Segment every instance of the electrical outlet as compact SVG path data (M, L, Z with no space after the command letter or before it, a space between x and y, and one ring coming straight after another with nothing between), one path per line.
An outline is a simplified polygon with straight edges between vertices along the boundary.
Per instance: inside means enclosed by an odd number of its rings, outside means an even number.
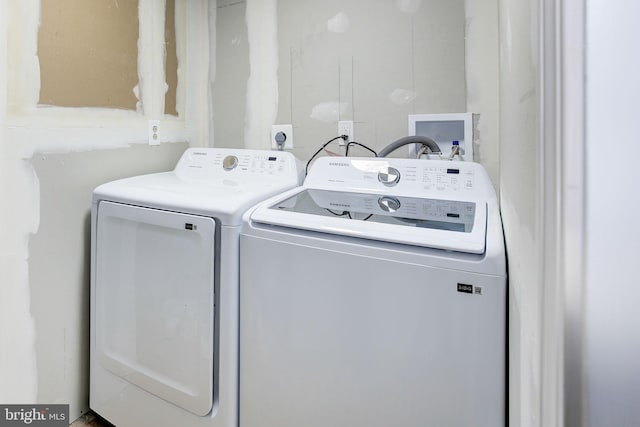
M347 135L348 139L345 141L344 139L339 141L339 145L343 146L344 145L349 142L354 142L354 126L353 121L338 121L338 135Z
M281 148L286 149L293 149L293 133L291 124L286 124L284 125L272 125L271 134L271 147L273 150L277 150Z
M160 120L148 120L148 141L149 145L160 145Z

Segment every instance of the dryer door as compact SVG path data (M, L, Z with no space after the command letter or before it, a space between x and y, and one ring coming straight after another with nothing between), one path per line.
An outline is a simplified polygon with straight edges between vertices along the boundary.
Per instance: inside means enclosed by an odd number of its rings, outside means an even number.
M148 392L200 416L210 413L213 397L214 311L214 291L215 221L209 218L102 201L98 207L95 283L95 314L96 354L98 362L106 369Z

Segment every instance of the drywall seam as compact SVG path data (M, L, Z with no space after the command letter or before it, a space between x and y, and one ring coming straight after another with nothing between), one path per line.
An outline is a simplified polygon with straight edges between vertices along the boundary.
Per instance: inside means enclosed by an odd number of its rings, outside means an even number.
M215 112L214 108L213 89L217 71L216 57L217 35L217 29L216 25L217 15L217 0L213 0L210 5L208 12L209 65L207 86L207 103L209 113L207 117L208 140L208 145L212 147L215 146L215 127L214 118Z
M12 83L7 88L7 114L14 112L24 113L33 111L38 101L40 88L39 67L37 52L37 34L40 17L40 0L25 0L17 2L8 2L7 16L11 16L5 27L7 31L7 50L8 56L6 65L8 80Z
M139 0L139 16L147 19L139 19L140 33L138 43L138 77L139 81L137 95L139 100L137 111L144 114L147 119L160 119L163 115L166 89L164 55L164 3L153 0Z
M185 88L186 84L185 77L185 66L185 62L187 58L186 51L186 37L185 33L189 28L186 24L186 18L187 0L176 0L174 11L175 40L177 63L177 75L176 98L176 110L180 118L185 118Z
M278 82L277 78L278 64L277 21L277 0L246 0L246 18L248 33L250 73L247 85L247 94L245 124L245 148L266 149L270 147L270 126L275 123L278 106Z
M54 153L62 153L83 152L104 149L124 148L134 144L144 144L148 143L147 127L138 122L135 126L126 126L126 122L113 127L96 128L88 126L67 127L63 126L50 127L38 125L34 126L13 126L9 124L7 128L7 138L20 148L19 159L29 159L37 153L49 154ZM191 134L184 129L182 123L173 124L167 120L162 120L162 139L163 143L183 142L191 139Z
M30 312L30 292L28 276L28 236L37 230L39 209L37 196L39 192L37 179L30 164L20 160L15 151L15 144L9 142L5 130L8 100L8 73L0 72L0 193L2 200L0 217L0 349L0 403L35 403L37 396L37 369L35 349L35 324ZM0 6L0 29L4 29L0 34L0 70L8 70L8 20L9 11L8 2L1 1ZM12 2L10 5L19 9L26 6L26 2ZM28 93L28 87L20 83L20 89ZM17 37L20 33L12 35Z
M208 130L207 121L209 117L208 111L209 107L207 94L208 80L209 54L210 50L208 37L209 17L209 8L215 8L215 4L211 5L206 1L195 2L188 0L189 6L186 11L186 22L190 23L185 28L186 45L187 69L191 72L185 81L189 86L188 93L190 94L185 109L185 117L188 118L187 129L190 135L190 146L208 146Z

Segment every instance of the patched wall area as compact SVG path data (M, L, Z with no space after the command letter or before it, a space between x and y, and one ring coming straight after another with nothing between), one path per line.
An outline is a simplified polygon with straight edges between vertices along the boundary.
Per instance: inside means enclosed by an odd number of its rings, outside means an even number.
M7 403L69 403L71 421L88 409L88 337L89 247L88 218L93 187L121 177L171 170L186 147L208 145L208 128L206 118L209 114L207 86L209 59L209 2L205 0L122 0L116 1L24 0L0 3L0 195L2 202L0 213L0 337L0 401ZM159 137L152 141L149 130L149 120L159 121Z

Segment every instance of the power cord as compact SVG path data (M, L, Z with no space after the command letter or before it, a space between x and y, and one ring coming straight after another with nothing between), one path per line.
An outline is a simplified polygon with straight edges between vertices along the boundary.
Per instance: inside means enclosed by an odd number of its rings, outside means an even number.
M365 145L358 142L353 141L347 143L345 152L345 156L348 156L349 152L349 147L352 145L356 145L361 147L367 150L372 153L373 153L374 157L378 157L378 154L374 150L370 148Z
M342 139L346 141L349 137L346 135L340 135L340 136L332 138L321 146L312 156L307 163L305 169L305 177L308 173L308 170L309 166L315 157L327 146L332 142L338 139Z
M323 144L311 157L308 161L305 167L305 177L308 173L308 169L311 163L318 154L320 153L332 142L339 139L343 139L345 142L348 141L348 135L341 135L331 139ZM367 150L372 153L373 153L374 157L379 157L376 151L365 145L354 141L346 143L345 156L348 156L350 146L355 145L359 146Z

